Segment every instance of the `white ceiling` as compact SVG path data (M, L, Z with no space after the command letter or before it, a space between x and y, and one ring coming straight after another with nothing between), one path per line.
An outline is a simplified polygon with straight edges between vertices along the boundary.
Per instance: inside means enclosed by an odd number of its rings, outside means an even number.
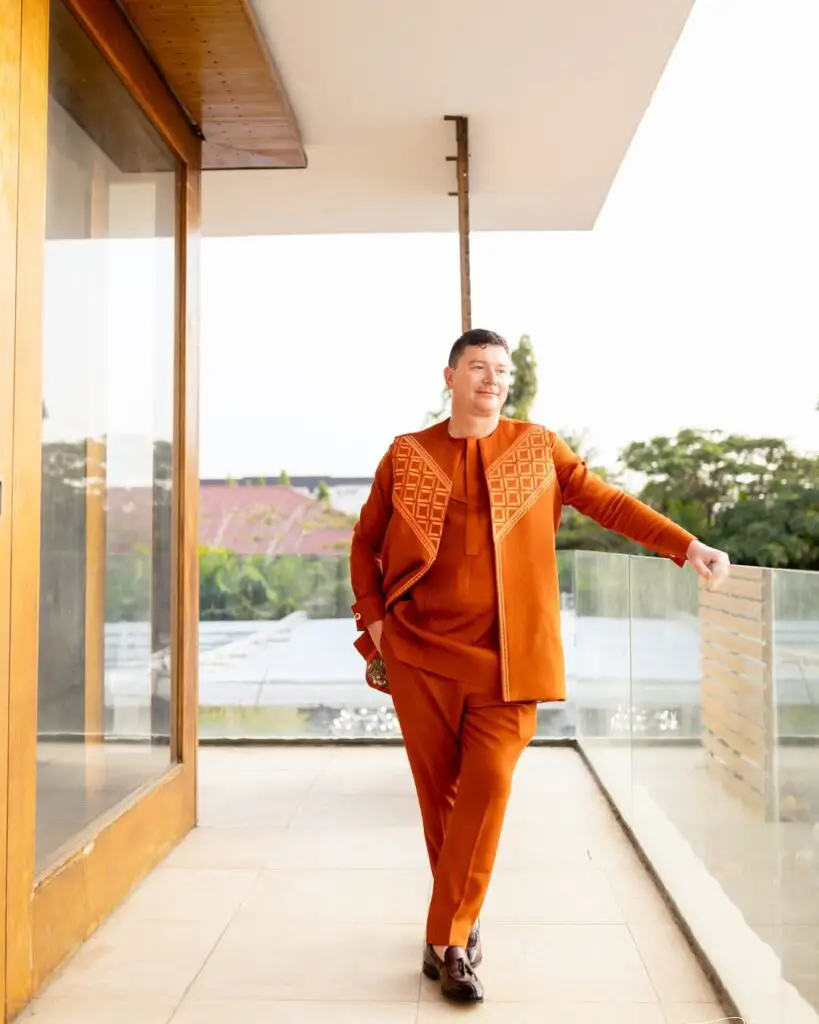
M254 0L254 7L296 113L308 155L307 170L212 171L204 175L204 232L211 235L432 231L457 230L457 201L446 194L455 187L454 167L445 157L455 152L455 125L442 121L445 113L469 116L472 230L591 229L690 10L693 0L417 0Z

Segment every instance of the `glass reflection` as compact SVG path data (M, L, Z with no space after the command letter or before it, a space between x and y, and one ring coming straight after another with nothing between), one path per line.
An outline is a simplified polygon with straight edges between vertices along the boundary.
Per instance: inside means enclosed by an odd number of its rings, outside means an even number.
M175 159L104 59L60 1L51 10L44 313L42 492L36 862L40 871L73 847L96 818L169 768L173 418L178 167Z

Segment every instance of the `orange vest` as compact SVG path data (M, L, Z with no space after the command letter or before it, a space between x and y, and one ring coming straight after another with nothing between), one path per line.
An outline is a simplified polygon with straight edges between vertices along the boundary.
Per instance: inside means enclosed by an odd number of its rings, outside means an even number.
M682 565L693 536L635 498L602 481L555 434L538 425L502 418L495 432L479 441L490 502L496 574L502 695L505 701L564 701L565 679L560 620L560 599L555 540L564 503L570 505L605 526ZM355 645L364 658L371 659L375 649L366 627L378 620L423 577L435 561L443 531L457 455L448 439L448 420L420 432L398 436L379 465L371 491L354 530L350 558L355 620L362 633Z

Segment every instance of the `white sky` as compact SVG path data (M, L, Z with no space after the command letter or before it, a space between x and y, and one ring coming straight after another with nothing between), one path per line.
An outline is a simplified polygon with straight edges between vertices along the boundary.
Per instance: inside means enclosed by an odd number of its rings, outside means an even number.
M533 417L555 429L583 430L609 466L626 443L690 426L785 436L800 450L819 451L819 126L814 109L819 90L819 5L813 0L699 0L593 232L473 235L473 323L498 330L514 341L523 331L532 335L539 364L540 390ZM203 476L275 474L370 474L395 433L419 428L440 394L442 366L460 327L457 240L455 236L372 236L206 239L202 245L201 472Z

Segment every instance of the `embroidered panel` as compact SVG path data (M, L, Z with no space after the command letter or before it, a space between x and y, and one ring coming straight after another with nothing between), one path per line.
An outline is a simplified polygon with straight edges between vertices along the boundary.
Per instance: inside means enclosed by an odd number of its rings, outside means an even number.
M556 476L551 448L546 431L534 428L529 430L506 452L487 469L487 483L492 511L493 529L496 543L502 539L550 486Z
M436 555L443 531L448 501L452 486L451 482L432 457L417 441L410 437L402 437L396 441L393 451L393 474L394 480L393 503L395 508L403 517L424 546L431 559Z

